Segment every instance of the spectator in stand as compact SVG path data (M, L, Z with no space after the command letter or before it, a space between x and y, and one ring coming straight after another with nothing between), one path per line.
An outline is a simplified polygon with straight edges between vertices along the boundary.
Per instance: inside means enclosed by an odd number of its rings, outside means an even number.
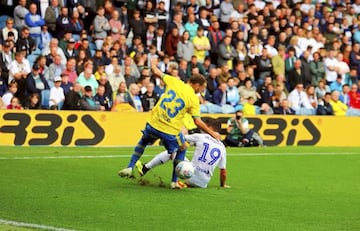
M222 28L226 28L230 26L229 22L232 12L233 14L234 9L233 5L232 0L224 0L220 5L220 27Z
M116 111L116 106L119 104L125 103L125 95L128 90L125 82L121 82L119 85L117 90L113 92L113 104L112 111Z
M243 111L244 115L251 116L253 116L257 114L257 107L255 106L255 102L256 102L254 98L253 97L249 97L245 103L243 105Z
M72 24L74 29L73 30L73 37L75 41L79 41L80 39L80 35L84 30L84 26L83 19L80 14L79 10L76 8L75 8L71 15L71 24Z
M119 12L116 10L115 9L112 13L111 18L109 21L109 24L111 28L111 30L110 34L112 38L112 41L116 41L119 40L121 32L122 34L123 32L123 26L119 18Z
M82 89L82 90L87 86L91 87L90 88L90 91L87 93L92 92L94 96L97 93L92 90L94 89L96 92L96 90L98 86L98 82L97 82L93 73L93 64L90 62L88 62L84 64L84 70L78 77L77 82L81 85ZM89 91L89 88L88 89Z
M40 45L39 43L38 47L41 51L42 50L49 47L51 39L52 39L52 35L50 34L48 30L48 26L46 24L41 27L40 41Z
M59 42L58 39L54 38L50 40L49 47L45 47L42 51L42 54L46 56L53 52L53 57L55 57L55 55L60 55L61 59L61 63L64 65L66 64L66 60L67 60L65 55L63 51L59 46Z
M80 101L80 108L81 110L90 111L104 111L105 109L105 107L100 105L100 103L98 102L96 102L92 88L89 85L84 87L84 94Z
M124 97L126 103L130 104L137 112L143 112L143 109L140 97L140 90L139 86L135 83L131 83L129 86L129 91L127 91Z
M272 76L271 75L273 68L270 57L269 56L266 48L263 48L262 51L262 55L257 57L256 58L255 63L256 61L256 81L258 86L262 85L264 83L265 77L270 76Z
M28 100L24 107L24 109L34 110L41 109L41 102L40 95L38 93L35 93L31 94L28 98Z
M307 50L305 50L301 56L300 58L301 64L301 74L302 72L304 86L307 86L311 84L312 82L312 75L310 69L310 52Z
M287 115L295 115L295 111L291 108L289 107L289 103L288 98L287 100L286 98L282 100L279 107L275 107L274 110L274 114Z
M104 92L103 94L110 99L112 97L113 93L112 88L108 80L108 78L106 74L102 74L98 80L98 82L99 86L103 86L104 88Z
M325 79L321 79L322 80L319 80L318 85L315 89L315 92L318 99L321 100L325 95L325 93L330 93L330 89L328 85L326 85L326 81Z
M140 11L136 10L135 9L133 17L129 22L129 30L132 30L133 34L134 37L139 36L141 39L144 44L146 39L146 37L145 39L146 25L144 21L140 16Z
M6 22L5 26L2 30L2 37L4 41L8 40L9 31L10 33L11 31L14 35L14 42L16 42L18 38L18 32L14 26L14 19L9 17L9 18L6 19Z
M172 28L171 32L167 35L166 40L166 52L170 57L170 59L174 60L177 53L177 47L180 40L179 31L177 27L173 27L175 28Z
M18 89L18 85L16 81L14 80L12 81L8 84L8 89L2 96L2 101L3 101L5 106L9 105L11 101L11 100L15 95L16 94Z
M336 81L338 74L338 61L335 57L335 52L332 48L328 53L328 55L324 62L325 68L325 76L327 83L327 85L329 85L333 82Z
M295 48L294 47L290 47L288 50L288 56L285 60L285 73L287 74L292 70L294 69L294 65L296 60L297 60Z
M184 59L189 62L194 52L194 46L190 39L190 35L188 31L184 31L184 32L181 38L180 42L178 42L177 49L177 55L176 59L179 60Z
M315 52L313 55L313 61L311 61L310 65L310 69L312 76L312 85L317 86L318 86L319 81L324 78L325 71L325 67L323 62L321 59L320 54L319 52Z
M316 109L318 105L318 99L315 92L315 87L312 85L308 85L306 88L306 93L308 100L314 109Z
M344 57L343 53L338 52L340 53L337 54L338 66L338 74L342 76L342 84L349 84L349 79L348 77L350 72L350 68L348 64L345 61L344 63L343 57Z
M144 94L140 95L141 100L143 109L144 112L151 111L154 107L155 105L158 101L160 97L160 95L155 92L154 91L155 86L154 83L150 82L146 87L146 91Z
M159 1L158 4L158 8L156 12L157 14L158 24L158 28L163 27L161 28L166 28L168 24L169 17L168 13L169 13L167 9L165 9L165 2L163 1Z
M340 93L339 100L349 107L350 101L350 95L349 97L350 90L350 86L348 84L344 84L342 87L342 89Z
M25 55L26 57L36 50L36 44L35 40L31 37L30 36L30 32L28 27L23 27L21 30L21 34L19 38L16 43L16 51L26 51Z
M59 41L59 46L63 51L64 53L67 47L67 45L70 39L72 39L72 32L68 31L65 31L63 38Z
M15 28L18 28L16 29L21 30L25 25L25 17L29 11L28 10L26 7L27 0L19 0L19 4L15 7L14 12L14 16Z
M31 69L29 63L25 58L25 52L15 52L15 59L10 63L9 68L9 83L13 80L15 80L17 84L18 89L16 94L15 96L19 98L21 102L25 102L26 98L26 80L28 75L31 71Z
M56 110L60 110L62 108L65 98L64 91L62 87L61 86L62 82L62 78L60 76L56 76L54 79L54 85L55 86L51 87L50 92L49 103L50 109Z
M121 82L125 82L125 78L124 77L121 73L121 66L117 64L117 65L114 66L114 71L108 75L110 85L113 92L115 92L119 87L119 85Z
M194 37L192 41L195 49L194 52L194 54L197 58L200 63L203 63L205 59L206 55L207 52L210 51L210 44L209 39L205 36L204 35L204 30L202 27L198 27L196 36Z
M72 32L74 31L74 26L71 22L71 19L68 14L68 8L64 6L62 7L61 8L60 15L57 17L56 22L56 35L59 40L63 38L65 31Z
M5 42L3 45L3 49L4 50L0 51L0 71L1 75L0 76L0 80L3 81L3 84L0 84L6 88L8 82L9 76L9 70L8 68L10 64L13 60L13 53L11 50L11 46L10 42ZM0 91L0 95L2 95L1 90Z
M95 98L95 101L105 108L105 111L110 111L112 107L112 103L113 104L111 96L110 96L107 94L106 93L105 86L103 85L99 85L97 92L94 98Z
M160 26L160 27L157 28L156 33L156 34L153 40L153 44L156 48L156 54L160 57L164 57L165 53L166 45L166 39L164 33L164 28Z
M338 74L336 79L337 80L330 83L332 84L329 84L330 90L331 92L337 90L335 91L341 92L342 90L342 75Z
M77 51L75 49L75 40L72 38L71 38L67 41L66 48L64 50L64 54L67 60L68 59L72 57L75 58L77 55Z
M123 65L122 66L122 71L124 72L123 74L125 78L125 75L126 67L130 67L130 75L136 78L137 80L140 76L140 73L138 68L136 64L134 63L133 59L129 56L127 56L124 61Z
M205 75L205 70L203 66L198 60L198 59L194 54L191 58L190 62L188 62L187 67L186 74L188 78L190 78L192 71L192 69L196 67L197 68L199 69L199 73L203 75Z
M318 115L334 115L334 113L332 107L330 103L331 97L331 93L329 92L327 92L322 99L318 105L316 113Z
M217 63L218 55L217 57L218 48L217 50L218 45L223 38L224 38L225 34L224 32L220 30L220 25L216 16L212 16L211 19L211 25L209 29L208 37L211 48L210 51L211 63L216 65Z
M27 76L26 81L27 90L27 94L37 93L41 95L41 92L44 90L49 90L50 88L47 81L41 73L40 75L40 67L38 64L34 64L32 68L32 69L31 73Z
M340 95L339 91L336 91L336 90L331 93L331 98L330 103L333 109L334 115L337 116L345 116L348 109L348 107L343 103L339 100L339 95Z
M62 87L64 91L64 95L66 95L73 87L73 83L69 82L69 78L68 74L64 73L62 73L60 77L61 77L61 87Z
M48 81L52 82L51 83L50 86L53 86L53 83L56 76L60 76L63 72L65 70L65 66L61 63L61 57L60 55L56 55L53 62L49 66L49 77Z
M353 43L352 48L352 50L350 54L350 66L355 68L357 71L357 73L360 73L360 44L358 43Z
M72 57L68 59L66 63L65 68L62 73L67 75L68 77L68 81L71 83L75 83L77 79L78 76L76 70L76 59Z
M259 97L260 99L260 95L256 92L256 88L253 86L252 81L250 78L246 78L243 86L240 86L238 89L240 96L240 104L244 104L247 103L247 102L250 97L254 99L255 101L256 102Z
M302 83L298 83L295 88L291 91L288 97L289 103L291 108L295 111L297 115L311 115L315 114L315 111L308 98L306 92L305 94L304 88Z
M137 82L138 79L134 76L133 76L131 72L132 72L132 70L130 66L125 66L125 69L124 78L128 89L130 85L130 84L134 83L138 83Z
M104 16L105 10L103 7L99 7L97 11L97 15L94 20L93 22L94 32L94 38L97 50L101 50L103 44L109 30L110 32L111 28L111 27L107 18Z
M40 43L41 27L42 26L45 24L45 20L38 14L37 13L37 7L36 3L31 3L29 9L29 13L26 14L25 19L25 23L26 25L29 29L30 35L35 41L35 47L38 47Z
M169 22L167 30L167 32L170 32L170 34L173 30L173 28L177 28L178 30L178 34L182 34L185 30L182 21L182 17L183 15L181 10L177 11L174 11L173 21Z
M278 47L278 51L276 55L271 56L271 61L273 69L273 72L275 76L281 75L285 75L285 52L286 48L282 45Z
M232 77L227 80L227 89L226 91L227 103L234 107L234 108L239 104L240 100L240 96L238 90L236 86L236 82L234 77L233 79Z
M237 53L233 46L231 44L231 37L229 36L225 36L223 40L218 46L218 59L217 61L218 65L222 65L226 63L229 69L229 71L233 70L233 60L236 60L237 58Z
M81 97L80 93L81 89L81 85L77 82L75 82L72 89L66 94L65 95L65 99L64 104L62 108L62 110L79 110L81 109L80 104Z
M20 105L20 101L19 98L18 98L14 96L15 97L12 97L9 105L7 105L6 109L11 109L22 110L23 108L21 104Z
M360 116L360 92L358 91L358 87L356 83L352 84L351 89L349 93L349 109L347 115L352 116Z
M303 84L305 80L305 74L302 70L301 65L301 60L297 59L294 64L294 69L291 70L288 75L288 79L289 91L292 91L296 86L296 85L300 83Z
M196 18L194 14L190 14L189 16L188 14L188 19L187 21L184 25L185 32L186 31L188 31L190 36L190 41L192 41L192 39L196 36L197 32L197 30L199 26L196 22Z
M51 2L50 0L50 5L46 8L45 15L45 20L46 24L48 27L49 31L53 37L55 37L57 36L56 31L56 21L58 17L60 14L61 9L59 5L59 0L52 0Z
M227 98L227 90L228 86L226 82L220 82L218 88L213 92L212 103L216 105L212 105L214 106L217 105L218 109L218 113L226 113L224 114L232 113L235 111L234 107L228 103Z

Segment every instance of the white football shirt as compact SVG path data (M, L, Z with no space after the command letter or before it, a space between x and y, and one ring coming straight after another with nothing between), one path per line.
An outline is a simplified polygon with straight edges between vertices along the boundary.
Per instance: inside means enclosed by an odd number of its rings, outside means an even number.
M213 175L215 168L218 167L221 169L226 169L226 151L225 147L222 142L215 139L207 134L193 134L191 135L186 135L185 138L188 142L196 145L195 152L193 157L191 161L194 166L195 170L193 175L188 181L189 184L204 188L206 188L208 183Z

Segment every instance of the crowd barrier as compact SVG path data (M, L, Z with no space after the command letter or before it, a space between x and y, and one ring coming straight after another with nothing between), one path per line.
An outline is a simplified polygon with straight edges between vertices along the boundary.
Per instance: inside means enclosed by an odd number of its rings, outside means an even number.
M0 145L13 146L28 146L32 145L61 146L134 146L140 137L149 113L99 112L71 111L44 111L40 110L28 111L18 111L0 110ZM360 146L360 143L356 135L360 128L360 117L310 116L302 116L260 115L255 117L248 117L250 126L261 135L266 145L270 146L301 145L330 146ZM233 115L215 114L204 114L201 116L216 118L222 123L222 134L225 135L226 131L226 122Z

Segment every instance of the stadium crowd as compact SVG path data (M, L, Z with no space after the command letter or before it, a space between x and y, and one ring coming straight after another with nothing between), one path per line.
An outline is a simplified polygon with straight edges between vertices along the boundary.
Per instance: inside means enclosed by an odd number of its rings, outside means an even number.
M271 1L249 0L242 1L222 0L107 0L103 1L87 0L66 0L32 1L1 1L0 36L0 69L0 108L19 109L93 110L114 111L134 110L139 112L151 110L164 92L164 82L152 75L149 62L154 56L160 59L159 69L186 82L191 75L204 75L207 79L207 89L199 95L202 113L232 113L241 109L245 115L265 114L334 115L360 116L360 0L303 0L275 0Z

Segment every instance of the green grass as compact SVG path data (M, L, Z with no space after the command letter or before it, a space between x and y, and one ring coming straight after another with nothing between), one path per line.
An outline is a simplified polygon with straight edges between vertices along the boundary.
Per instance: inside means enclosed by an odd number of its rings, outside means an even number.
M78 230L238 230L302 230L306 231L315 230L331 231L336 230L360 230L360 148L277 147L238 149L229 147L227 156L228 182L232 189L219 188L218 171L214 176L207 189L195 189L173 190L169 188L171 173L171 165L167 164L152 170L145 177L150 183L144 186L137 181L119 178L116 174L118 170L126 166L129 157L120 156L131 154L132 148L5 147L1 147L0 160L0 219L10 220ZM142 160L147 161L163 148L153 147L147 150ZM48 159L53 156L106 156L109 158L60 158ZM0 230L30 230L6 225L0 225ZM22 159L17 157L39 157L34 159ZM159 186L160 181L164 182L166 187Z

